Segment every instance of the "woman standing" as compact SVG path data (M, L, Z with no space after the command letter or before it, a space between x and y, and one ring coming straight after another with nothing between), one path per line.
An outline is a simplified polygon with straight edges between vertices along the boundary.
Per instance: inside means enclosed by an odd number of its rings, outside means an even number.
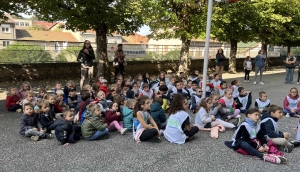
M286 66L286 72L285 83L291 83L292 85L293 81L293 76L295 67L296 57L295 58L294 53L290 52L288 55L288 57L286 59L286 63L285 68Z
M91 85L92 85L93 71L93 61L95 58L94 51L89 40L86 40L84 43L82 50L81 49L78 55L77 60L79 62L81 62L81 76L80 85L80 89L82 89L83 84L87 73L88 73L89 83Z
M258 53L258 54L255 58L254 62L255 66L255 72L254 85L256 85L256 80L258 72L260 72L260 82L259 84L263 85L264 83L262 81L262 74L265 68L265 64L266 56L264 52L264 50L260 50Z
M223 50L221 49L219 49L217 54L216 55L216 73L218 73L220 77L220 80L222 80L222 75L224 68L224 60L226 59L223 53Z
M123 49L123 45L119 43L118 48L115 52L115 56L113 66L114 64L115 72L115 80L116 78L116 77L119 73L122 74L122 75L124 79L124 69L126 65L125 58L126 54L125 56Z

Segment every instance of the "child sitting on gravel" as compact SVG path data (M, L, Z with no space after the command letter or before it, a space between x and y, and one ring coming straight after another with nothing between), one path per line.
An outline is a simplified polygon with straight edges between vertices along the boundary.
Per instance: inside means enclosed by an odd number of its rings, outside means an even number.
M100 138L104 139L109 137L108 132L109 132L107 124L102 122L101 119L101 110L98 104L90 104L86 113L84 117L85 118L81 128L83 138L88 141L91 141L96 140Z
M277 145L279 145L279 150L289 153L293 150L293 144L287 141L289 140L290 134L286 132L283 132L279 131L278 127L278 123L277 123L279 119L282 119L283 115L282 108L276 105L270 105L268 113L264 113L262 117L261 116L260 128L261 132L269 139L270 139Z
M27 103L30 103L34 106L32 107L36 106L37 102L37 98L35 97L35 93L32 91L27 91L26 94L26 98L22 100L20 104L23 105Z
M43 127L41 124L38 119L38 116L34 113L33 109L33 105L30 103L25 103L23 106L23 114L21 115L20 124L20 134L23 136L27 137L31 137L31 139L35 141L39 140L39 138L51 138L51 134L45 133L44 129L43 131Z
M290 93L285 97L284 102L284 107L283 112L286 116L287 117L291 117L289 116L296 117L300 117L300 103L299 99L298 90L296 87L294 87L290 89Z
M267 99L267 95L264 91L260 91L262 92L259 92L259 99L256 99L255 102L255 108L257 108L260 112L261 113L269 111L268 110L269 105L270 107L270 101L271 100Z
M16 95L18 90L17 89L16 87L12 87L10 88L9 89L9 93L7 94L6 101L6 109L9 111L16 111L21 112L22 106L20 104L20 100L18 96Z
M47 100L41 99L40 101L39 99L38 105L40 112L38 117L41 124L47 133L50 133L52 129L53 131L54 129L54 124L53 126L54 120L54 119L51 114L50 112L50 108L49 103Z

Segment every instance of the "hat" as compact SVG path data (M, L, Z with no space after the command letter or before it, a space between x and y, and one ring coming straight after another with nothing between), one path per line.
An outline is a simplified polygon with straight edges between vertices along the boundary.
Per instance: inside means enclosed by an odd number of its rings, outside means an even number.
M102 79L101 83L102 82L103 83L107 83L108 81L106 79Z

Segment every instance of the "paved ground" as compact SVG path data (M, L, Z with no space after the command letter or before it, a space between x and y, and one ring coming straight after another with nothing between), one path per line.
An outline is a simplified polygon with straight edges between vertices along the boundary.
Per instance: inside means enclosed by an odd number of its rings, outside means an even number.
M292 153L286 154L289 163L282 165L278 165L255 159L250 156L246 156L238 154L228 148L223 144L225 140L230 140L233 134L233 130L228 130L224 133L221 133L219 139L211 139L208 132L201 132L196 134L196 138L192 141L183 145L170 144L164 139L160 144L142 143L138 144L133 141L132 136L130 132L122 136L117 133L111 133L111 138L107 140L89 142L85 141L80 141L67 147L60 146L55 139L34 142L27 138L24 138L18 135L20 114L16 113L9 113L5 111L5 102L1 93L2 100L0 100L0 135L0 172L13 171L206 171L261 171L298 171L300 167L299 162L299 158L300 148L294 149ZM282 106L283 99L291 87L300 87L295 84L284 84L284 74L281 69L276 72L270 72L262 78L266 85L253 85L253 76L250 83L242 83L242 86L253 91L253 99L258 97L258 92L262 90L266 91L271 102ZM289 131L294 139L296 133L291 129L297 125L297 118L285 118L279 122L279 126L282 131ZM241 74L233 75L226 74L225 76L229 82L234 78L243 79L239 78ZM296 77L296 71L294 76Z

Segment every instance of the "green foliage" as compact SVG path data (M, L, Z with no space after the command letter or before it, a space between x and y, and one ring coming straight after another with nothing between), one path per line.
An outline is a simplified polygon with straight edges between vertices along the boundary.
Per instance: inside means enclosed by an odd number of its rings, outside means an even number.
M53 60L50 53L44 50L44 47L37 45L29 44L21 42L17 42L15 43L10 45L4 49L0 51L0 63L37 63L52 62Z
M6 13L13 15L18 16L18 13L24 12L26 9L26 3L28 2L21 0L3 0L1 1L0 10L0 19L8 20L6 19L9 19L5 16L5 12Z
M76 62L77 60L77 56L79 52L82 48L83 47L79 45L77 46L70 46L68 47L64 50L60 51L60 52L57 57L57 61L66 62L66 61L71 62Z

